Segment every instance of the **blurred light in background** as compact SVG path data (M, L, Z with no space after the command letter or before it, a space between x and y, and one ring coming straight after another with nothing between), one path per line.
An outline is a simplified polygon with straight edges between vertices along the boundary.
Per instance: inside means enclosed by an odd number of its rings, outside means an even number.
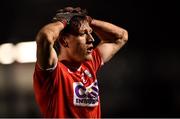
M36 43L34 42L21 42L23 43L18 43L15 48L16 48L16 51L15 56L17 57L15 57L17 62L22 63L26 63L35 62L36 60Z
M0 44L0 118L5 117L39 117L40 113L36 103L33 91L33 75L36 58L36 43L32 41L30 42L20 42L15 44L11 43L8 43Z
M0 45L0 63L5 64L9 64L13 63L15 59L14 54L14 45L11 43L7 43Z
M33 41L29 42L21 42L15 45L11 43L7 43L0 45L0 63L3 64L10 64L16 61L20 63L31 63L36 61L36 43Z

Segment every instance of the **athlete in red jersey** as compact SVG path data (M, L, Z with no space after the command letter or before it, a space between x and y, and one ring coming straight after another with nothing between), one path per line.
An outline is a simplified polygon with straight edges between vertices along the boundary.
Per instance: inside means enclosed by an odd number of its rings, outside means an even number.
M117 26L107 22L99 20L93 19L92 21L91 17L87 16L86 12L80 8L65 7L67 8L59 10L55 17L53 18L53 22L46 25L39 31L36 37L37 49L37 60L34 73L34 87L36 100L41 112L44 117L59 117L66 118L64 117L83 118L100 118L101 116L100 104L99 91L97 79L96 74L102 65L111 59L114 54L127 42L128 36L127 31ZM94 40L91 34L93 32L99 37L101 42L94 48L93 45Z

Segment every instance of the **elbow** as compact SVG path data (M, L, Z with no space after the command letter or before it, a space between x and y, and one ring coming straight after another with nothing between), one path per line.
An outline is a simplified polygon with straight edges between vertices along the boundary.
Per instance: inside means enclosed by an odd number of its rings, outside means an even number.
M116 43L120 45L125 44L128 40L128 31L123 29L123 31L122 29L120 33L119 34L117 39L119 40L116 40Z
M123 30L122 36L122 40L125 42L129 41L128 40L128 31L127 30Z

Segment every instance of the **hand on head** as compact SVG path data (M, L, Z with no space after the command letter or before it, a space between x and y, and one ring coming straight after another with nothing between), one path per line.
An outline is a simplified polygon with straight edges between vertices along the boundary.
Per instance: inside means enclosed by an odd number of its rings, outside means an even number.
M57 11L55 17L53 17L53 21L59 21L63 23L65 25L69 24L72 17L73 18L75 16L82 16L82 15L86 16L87 12L87 11L82 9L79 7L74 8L72 7L66 7Z
M93 19L89 16L87 16L87 12L86 9L82 9L79 7L74 7L76 8L70 7L66 7L57 11L55 16L53 18L53 22L58 21L62 22L64 25L65 26L70 23L71 19L75 16L86 16L87 19L90 24L92 20Z

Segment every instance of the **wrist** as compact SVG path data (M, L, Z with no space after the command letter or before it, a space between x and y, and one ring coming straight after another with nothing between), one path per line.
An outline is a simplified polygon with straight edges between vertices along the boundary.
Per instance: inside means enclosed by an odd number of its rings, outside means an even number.
M59 21L63 24L64 28L67 26L67 21L64 19Z
M89 16L85 16L87 17L87 20L89 24L90 26L93 20L93 18Z

